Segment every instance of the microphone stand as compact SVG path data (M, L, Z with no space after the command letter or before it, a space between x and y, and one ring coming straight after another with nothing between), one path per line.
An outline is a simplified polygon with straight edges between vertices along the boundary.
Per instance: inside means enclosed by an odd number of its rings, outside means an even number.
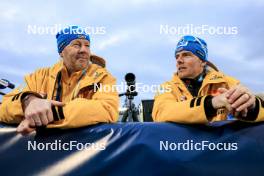
M134 96L137 96L138 93L136 92L131 92L127 91L129 92L119 94L119 98L120 97L125 95L126 97L125 104L127 108L127 110L125 111L121 120L121 122L139 122L138 117L138 113L137 108L136 108L134 103L133 102Z

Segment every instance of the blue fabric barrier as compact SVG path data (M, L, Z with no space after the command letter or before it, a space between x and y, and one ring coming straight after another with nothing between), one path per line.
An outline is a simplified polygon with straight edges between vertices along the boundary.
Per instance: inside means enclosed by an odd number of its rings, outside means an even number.
M99 175L190 175L263 175L264 161L264 123L251 124L236 121L230 122L215 123L209 126L201 125L186 125L171 123L137 123L115 124L102 124L78 129L64 130L55 129L51 130L40 129L35 133L24 137L16 133L15 127L0 125L0 171L1 175Z

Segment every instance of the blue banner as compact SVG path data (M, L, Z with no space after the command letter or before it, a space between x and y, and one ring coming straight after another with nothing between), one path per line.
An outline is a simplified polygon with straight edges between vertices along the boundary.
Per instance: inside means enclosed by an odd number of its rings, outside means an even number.
M15 127L1 125L0 130L0 175L114 175L205 175L263 175L264 161L264 123L246 123L235 121L233 122L226 122L216 123L209 125L185 125L173 123L136 123L102 124L78 129L64 130L55 129L51 130L43 129L38 129L37 133L34 133L28 136L22 136L16 133Z

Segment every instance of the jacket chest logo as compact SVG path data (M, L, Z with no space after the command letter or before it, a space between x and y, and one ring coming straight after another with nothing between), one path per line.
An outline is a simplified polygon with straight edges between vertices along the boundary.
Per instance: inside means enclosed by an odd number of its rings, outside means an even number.
M209 79L212 80L223 79L223 77L222 76L214 75Z
M104 73L95 72L93 76L94 81L96 79Z

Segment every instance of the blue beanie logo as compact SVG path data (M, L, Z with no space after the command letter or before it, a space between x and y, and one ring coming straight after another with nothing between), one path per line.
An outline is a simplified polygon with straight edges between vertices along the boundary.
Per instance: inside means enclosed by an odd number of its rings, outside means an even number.
M81 39L85 39L86 38L85 35L78 35L78 38Z
M58 32L56 36L57 41L57 45L58 51L60 54L66 46L69 45L72 40L79 39L85 39L89 41L90 43L90 39L89 34L86 33L84 28L82 28L78 26L70 26L66 28L65 28L59 32Z
M202 39L194 36L187 35L187 36L182 37L178 43L176 47L175 55L179 52L184 50L192 52L195 55L199 58L204 61L207 61L208 59L208 55L207 46L206 42Z

